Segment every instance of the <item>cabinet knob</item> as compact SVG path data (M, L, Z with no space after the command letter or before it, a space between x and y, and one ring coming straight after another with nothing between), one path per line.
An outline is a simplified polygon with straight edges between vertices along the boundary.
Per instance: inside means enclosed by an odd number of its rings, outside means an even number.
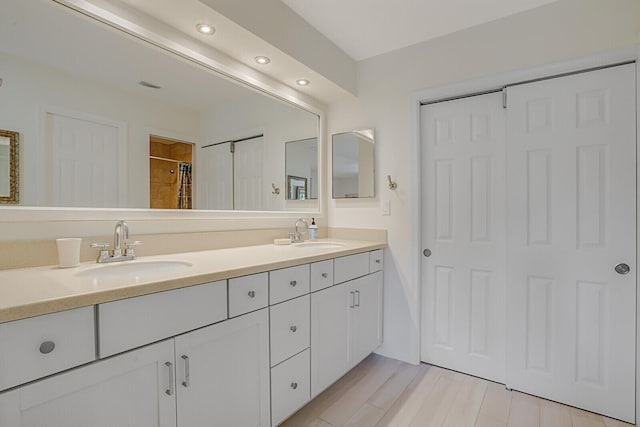
M48 354L52 352L55 348L55 343L52 341L46 341L40 344L39 351L43 354Z
M327 273L323 273L320 275L324 278L327 278L328 276L328 274Z
M297 330L297 327L294 325L295 326L291 326L290 329L294 334Z
M297 382L296 382L292 382L290 386L291 388L295 390L296 388L297 390L298 384Z
M296 280L292 280L291 282L290 280L290 284L293 288L294 287L297 285L297 281Z
M380 259L376 259L375 262L375 263L380 264L381 262L381 260Z
M250 298L254 298L255 296L255 291L251 290L253 291L249 291L248 294L248 295Z

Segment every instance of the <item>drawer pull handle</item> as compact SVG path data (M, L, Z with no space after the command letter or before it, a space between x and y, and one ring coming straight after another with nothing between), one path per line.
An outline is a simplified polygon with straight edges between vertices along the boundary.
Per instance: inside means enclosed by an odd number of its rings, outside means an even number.
M255 296L255 291L250 291L249 290L248 295L250 298L254 298Z
M376 259L375 262L375 263L380 264L381 262L381 260L380 259Z
M294 334L297 330L297 327L294 325L290 327L290 329Z
M361 291L357 290L355 292L356 303L355 301L355 307L360 307L360 292Z
M327 278L328 276L328 274L327 273L323 273L320 275L324 278Z
M297 281L296 280L292 280L291 282L290 280L290 284L293 288L294 287L297 285Z
M166 363L165 361L165 366L168 367L169 371L169 388L165 390L165 393L171 397L174 393L174 374L173 365L172 363L167 361Z
M52 341L45 341L40 345L39 350L42 354L48 354L52 352L55 348L55 343Z
M350 291L350 296L351 296L350 300L350 304L349 306L350 308L354 308L355 306L355 295L354 291Z
M290 386L291 388L295 390L296 388L297 390L298 384L297 382L296 382L292 382Z
M184 380L182 384L185 388L189 387L190 383L190 372L189 357L185 355L180 356L184 360L185 368L185 376Z

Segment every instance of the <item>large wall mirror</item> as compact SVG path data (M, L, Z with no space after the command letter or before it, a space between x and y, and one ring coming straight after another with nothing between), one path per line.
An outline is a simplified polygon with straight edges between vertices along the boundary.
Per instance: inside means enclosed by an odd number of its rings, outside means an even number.
M304 166L316 174L310 181L305 199L317 199L319 115L222 76L203 66L82 15L51 0L5 0L0 15L0 127L20 132L22 143L20 205L52 207L137 208L267 211L319 210L318 202L288 200L284 191L276 193L273 188L287 188L286 175L307 176L301 172L285 170L285 147L292 141L315 139L315 157L308 155Z
M367 129L336 134L332 135L332 193L334 199L353 198L374 198L374 129Z

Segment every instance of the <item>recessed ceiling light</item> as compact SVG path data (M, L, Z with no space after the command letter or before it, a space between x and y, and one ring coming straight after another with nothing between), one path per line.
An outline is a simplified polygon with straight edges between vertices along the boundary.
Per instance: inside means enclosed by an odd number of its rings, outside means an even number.
M295 82L300 86L308 86L310 83L310 81L306 79L299 79Z
M269 63L270 61L270 59L268 57L264 56L256 56L255 59L256 62L261 65L265 65Z
M196 30L202 34L209 35L210 35L214 34L216 30L215 29L212 25L204 23L201 23L196 25Z

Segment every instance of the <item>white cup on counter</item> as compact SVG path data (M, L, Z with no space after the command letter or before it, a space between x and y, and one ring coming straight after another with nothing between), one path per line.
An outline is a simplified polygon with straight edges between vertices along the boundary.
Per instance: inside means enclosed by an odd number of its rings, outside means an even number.
M80 238L60 238L56 240L58 252L58 266L64 268L77 267L80 263L80 250L82 239Z

